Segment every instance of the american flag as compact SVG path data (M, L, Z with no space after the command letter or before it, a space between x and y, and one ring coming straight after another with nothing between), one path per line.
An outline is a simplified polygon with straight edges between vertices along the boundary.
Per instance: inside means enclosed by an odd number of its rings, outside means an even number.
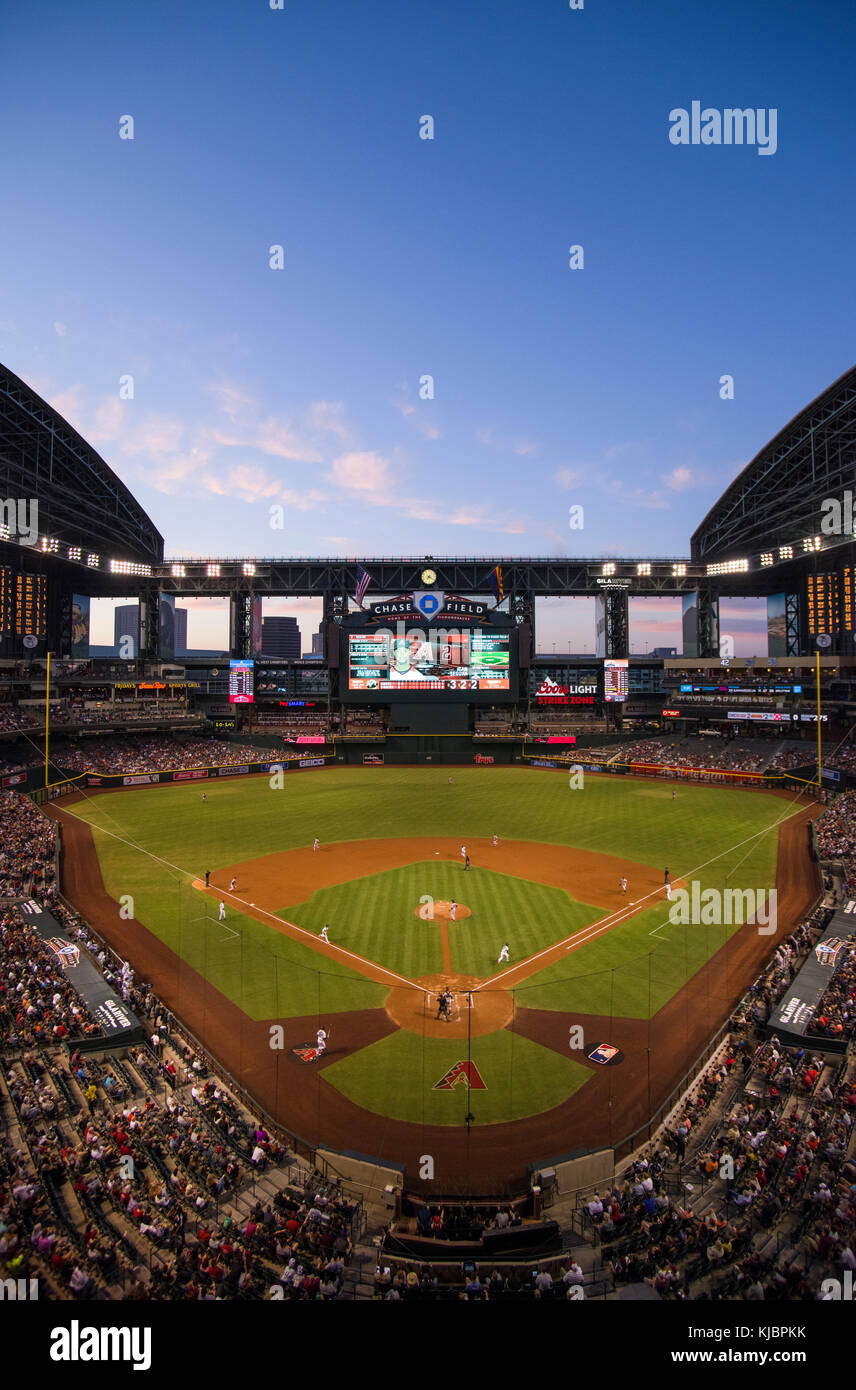
M368 572L362 565L357 565L356 578L355 597L359 606L362 607L364 597L369 586L373 582L372 578Z

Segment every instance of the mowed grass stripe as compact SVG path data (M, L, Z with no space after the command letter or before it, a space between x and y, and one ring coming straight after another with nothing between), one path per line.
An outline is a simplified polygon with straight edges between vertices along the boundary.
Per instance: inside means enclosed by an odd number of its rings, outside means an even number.
M310 845L316 835L325 843L341 840L455 835L464 843L473 837L527 840L585 848L671 869L673 877L788 815L786 800L739 789L681 785L673 802L670 786L612 777L587 777L582 790L570 790L564 773L518 768L454 769L452 786L442 769L341 769L286 774L282 790L272 790L266 777L210 782L202 804L200 784L136 789L90 797L69 811L126 837L194 875L280 850Z
M692 924L678 925L669 920L672 906L664 895L653 906L619 924L560 961L536 973L514 991L517 1006L642 1018L653 1016L737 931L757 932L757 924L737 922L717 925ZM736 849L698 877L703 889L712 887L722 894L730 887L771 889L774 885L778 838L769 834L748 847Z
M512 962L530 956L604 915L600 908L578 903L564 890L488 870L464 869L456 864L428 861L317 890L308 901L282 910L281 916L316 933L328 922L331 940L410 979L443 972L439 923L416 916L423 898L422 911L431 911L431 901L456 901L470 909L469 917L447 924L454 973L486 978L493 973L503 943L508 940Z
M129 854L124 844L94 831L94 837L106 889L117 900L126 893L133 898L133 915L194 969L253 1019L279 1018L326 1012L383 1007L389 989L366 979L348 966L321 956L310 947L227 905L226 926L239 935L233 939L218 920L218 900L193 889L188 880L151 867L153 863L142 854Z

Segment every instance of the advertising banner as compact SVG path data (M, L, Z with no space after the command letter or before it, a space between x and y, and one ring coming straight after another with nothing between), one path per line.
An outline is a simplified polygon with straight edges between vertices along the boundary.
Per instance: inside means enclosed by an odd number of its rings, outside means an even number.
M302 759L298 761L300 768L316 767L325 765L325 759Z
M243 765L241 766L232 766L226 767L222 766L212 770L217 776L222 777L245 775L249 774L250 770L250 765Z
M129 786L159 783L161 779L160 774L155 773L151 774L142 774L122 777L122 785Z
M32 900L23 905L22 911L52 952L57 963L63 970L89 1011L99 1023L104 1036L114 1044L121 1038L122 1044L143 1038L142 1026L129 1007L110 987L85 954L67 934L63 926L37 902Z
M182 781L204 779L208 778L209 774L214 769L193 769L188 770L175 771L172 775L175 782Z
M384 756L376 754L364 754L362 758L362 763L367 766L384 765Z

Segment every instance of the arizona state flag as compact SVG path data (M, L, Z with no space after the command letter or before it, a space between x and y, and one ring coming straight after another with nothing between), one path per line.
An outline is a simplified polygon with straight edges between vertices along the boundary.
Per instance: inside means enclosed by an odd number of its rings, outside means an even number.
M491 592L495 597L497 607L505 598L501 565L497 565L490 573L486 582Z

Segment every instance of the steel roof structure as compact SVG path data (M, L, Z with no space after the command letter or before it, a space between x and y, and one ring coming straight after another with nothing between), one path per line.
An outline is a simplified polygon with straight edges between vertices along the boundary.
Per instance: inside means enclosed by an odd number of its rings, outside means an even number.
M164 539L132 494L98 454L63 417L12 371L0 365L0 490L4 499L37 499L39 536L57 544L49 550L65 560L69 549L80 548L85 554L106 555L143 563L156 563L163 559Z

